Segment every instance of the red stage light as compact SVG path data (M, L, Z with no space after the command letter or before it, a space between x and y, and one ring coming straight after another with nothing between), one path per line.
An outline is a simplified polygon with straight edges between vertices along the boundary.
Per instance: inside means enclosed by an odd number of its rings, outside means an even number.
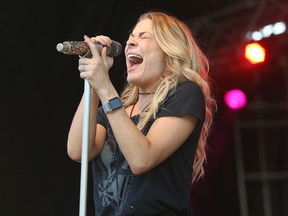
M264 62L265 58L265 50L260 44L255 42L256 43L251 43L246 45L245 50L245 56L248 61L252 64L256 64L259 63Z

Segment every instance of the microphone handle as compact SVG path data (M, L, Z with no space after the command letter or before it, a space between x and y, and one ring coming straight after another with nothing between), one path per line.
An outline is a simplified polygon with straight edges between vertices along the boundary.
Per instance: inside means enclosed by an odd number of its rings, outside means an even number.
M56 47L59 52L63 52L64 54L73 55L79 55L81 56L86 54L90 49L87 43L83 41L68 41L61 43L57 44L57 47ZM99 52L100 52L103 47L104 46L99 43L97 43L96 46ZM110 47L108 47L108 54L110 51Z

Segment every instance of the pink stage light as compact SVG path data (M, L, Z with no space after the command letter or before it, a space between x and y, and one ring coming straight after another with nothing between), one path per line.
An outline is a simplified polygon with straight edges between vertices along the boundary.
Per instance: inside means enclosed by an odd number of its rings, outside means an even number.
M238 89L232 89L234 90L230 90L225 94L224 99L224 100L226 104L230 109L237 110L244 108L247 102L246 97L243 91L242 91Z

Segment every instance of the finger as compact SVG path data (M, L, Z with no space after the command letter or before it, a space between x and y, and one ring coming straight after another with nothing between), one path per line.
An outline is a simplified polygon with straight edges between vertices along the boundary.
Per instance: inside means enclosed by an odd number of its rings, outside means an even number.
M81 57L80 59L79 57L78 64L81 65L85 65L89 64L89 60L91 60L89 58Z
M98 36L90 38L92 41L102 44L104 46L110 46L112 44L112 40L107 36L102 35Z
M101 51L101 57L104 64L105 65L107 66L107 54L108 48L105 46L104 46Z
M88 36L84 35L84 40L88 45L92 54L92 56L99 56L98 50L95 43L91 40Z
M81 72L85 71L85 65L79 65L78 68L79 71Z
M84 79L88 79L89 77L89 73L87 72L81 72L80 75L81 78Z

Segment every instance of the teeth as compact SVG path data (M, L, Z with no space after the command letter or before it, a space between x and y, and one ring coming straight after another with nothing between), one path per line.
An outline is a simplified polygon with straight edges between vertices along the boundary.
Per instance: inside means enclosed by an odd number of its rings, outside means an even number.
M128 54L127 57L129 60L131 66L135 65L136 64L140 64L144 61L143 60L142 56L135 54Z
M141 58L141 59L143 58L139 55L133 54L129 54L126 56L130 59L137 58Z

